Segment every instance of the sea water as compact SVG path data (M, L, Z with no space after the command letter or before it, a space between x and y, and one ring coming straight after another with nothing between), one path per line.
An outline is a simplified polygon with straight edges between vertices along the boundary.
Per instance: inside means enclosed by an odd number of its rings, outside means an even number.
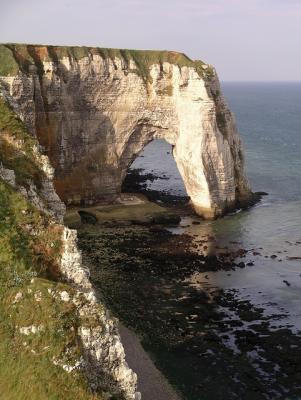
M248 210L235 212L215 221L205 221L196 216L184 216L179 226L167 228L172 232L172 248L167 247L169 238L163 244L169 249L167 253L156 254L156 230L150 230L149 242L132 244L134 253L122 252L122 264L111 263L108 269L99 267L103 272L99 280L103 292L119 317L142 338L142 344L171 383L178 389L185 400L283 400L301 400L301 198L301 83L223 83L223 92L235 116L244 145L246 172L253 191L263 191L268 193L259 203ZM184 197L186 192L171 152L171 146L163 140L155 140L149 144L131 166L163 178L146 182L149 188ZM218 272L210 260L201 267L197 266L189 256L181 258L182 244L185 240L192 244L192 251L199 251L201 264L203 254L210 256L207 260L221 259L223 253L236 254L233 264L221 264ZM108 281L114 283L114 290L105 288ZM171 255L167 263L162 260L162 254ZM128 239L126 232L124 239L128 250ZM107 274L114 275L110 281ZM139 260L135 265L135 255Z
M268 196L263 197L262 201L251 209L233 214L212 222L205 221L198 225L192 225L190 217L184 218L179 228L171 229L175 233L187 233L201 236L205 234L213 235L216 240L213 248L226 246L233 250L238 247L248 250L247 261L253 261L255 265L229 273L222 271L206 273L206 287L217 287L223 289L237 289L240 297L264 308L267 314L286 312L289 323L293 325L293 329L301 329L301 145L301 83L222 83L223 92L234 114L244 146L246 172L253 191L268 191ZM131 168L140 168L159 176L165 175L170 179L158 180L147 183L150 189L163 190L176 195L187 195L183 183L171 154L170 145L162 140L155 140L149 144L133 164Z

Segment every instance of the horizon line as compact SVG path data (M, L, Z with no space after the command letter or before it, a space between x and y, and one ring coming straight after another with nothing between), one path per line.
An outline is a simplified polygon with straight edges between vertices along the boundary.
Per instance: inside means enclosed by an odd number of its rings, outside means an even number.
M223 83L301 83L301 80L230 80L220 79L220 82Z

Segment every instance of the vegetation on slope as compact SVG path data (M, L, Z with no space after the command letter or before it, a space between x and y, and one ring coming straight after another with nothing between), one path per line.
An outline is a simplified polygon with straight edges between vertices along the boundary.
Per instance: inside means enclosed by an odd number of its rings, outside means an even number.
M73 288L50 278L57 273L56 268L60 252L61 240L60 225L49 224L45 216L31 206L22 196L2 181L0 181L0 270L0 393L6 400L79 399L100 399L100 397L90 393L86 380L80 371L68 372L64 370L63 365L74 366L80 357L80 347L78 342L76 309L73 303L64 301L59 297L63 291L72 294Z
M29 179L33 181L37 187L40 187L41 181L45 173L40 168L35 161L36 157L34 154L34 147L36 143L35 139L28 133L23 123L10 108L3 98L0 97L0 161L5 168L14 170L16 176L16 180L19 185L26 186Z
M130 72L136 72L146 81L150 80L150 67L154 64L161 64L165 62L177 65L180 67L194 67L201 77L212 75L212 69L208 67L206 70L202 67L206 64L199 60L194 61L182 53L170 51L142 50L102 48L96 47L60 46L28 45L24 44L4 44L0 46L0 76L16 75L16 64L22 70L28 72L29 66L35 64L40 71L43 62L48 61L57 62L63 58L67 57L79 60L86 56L90 56L95 54L99 55L104 59L111 59L114 63L115 58L123 59L128 69L130 61L134 61L136 65L136 69L131 69Z
M1 399L12 400L62 400L78 399L82 400L103 399L102 395L91 393L86 377L80 368L81 356L81 346L77 333L79 324L84 324L79 319L76 307L72 301L67 301L66 297L71 299L76 292L70 285L59 282L59 265L62 249L62 227L27 201L22 194L0 179L0 385ZM42 174L33 154L33 148L36 144L34 138L30 137L21 121L13 113L2 99L0 105L0 164L15 171L18 184L26 186L30 180L39 182Z
M17 62L13 56L11 50L7 47L1 44L0 49L0 76L14 75L18 74L19 66Z

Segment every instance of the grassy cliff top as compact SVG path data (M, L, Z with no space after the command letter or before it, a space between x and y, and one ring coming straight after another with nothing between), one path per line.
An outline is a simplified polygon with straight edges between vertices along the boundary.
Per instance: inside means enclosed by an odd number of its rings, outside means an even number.
M182 67L186 66L195 68L200 76L204 76L204 62L200 60L192 60L183 53L171 51L155 50L141 50L119 49L92 47L39 45L25 44L15 44L10 43L6 44L0 44L0 76L14 76L20 69L27 72L30 65L35 65L41 69L44 61L57 62L65 57L73 58L79 60L87 56L95 55L99 55L104 59L110 59L114 61L116 57L124 60L127 65L132 59L138 67L136 71L144 78L148 79L150 66L154 64L160 64L167 62ZM209 69L205 72L208 74Z

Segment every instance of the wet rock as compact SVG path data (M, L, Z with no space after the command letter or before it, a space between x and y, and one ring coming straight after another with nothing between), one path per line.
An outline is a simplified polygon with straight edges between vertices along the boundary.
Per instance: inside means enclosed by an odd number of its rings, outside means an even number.
M97 218L93 213L82 210L79 210L78 213L80 215L81 221L84 224L96 224L97 222Z
M268 194L269 193L262 191L258 191L260 192L255 192L256 195L261 196L267 196Z
M181 219L182 218L178 215L174 214L166 214L168 213L156 216L155 215L152 219L152 223L157 224L174 224L176 225L180 223Z
M275 324L276 316L266 316L262 308L256 307L249 301L241 300L241 291L235 290L226 291L201 289L210 286L209 272L229 268L226 255L215 257L200 257L191 251L191 235L175 235L158 226L156 227L138 227L111 231L111 235L103 245L106 252L111 250L115 257L117 251L120 255L119 259L106 261L103 256L91 271L93 276L103 269L105 275L99 275L98 283L101 287L102 291L118 317L122 317L139 333L158 361L158 365L171 366L170 370L176 370L176 377L180 385L185 382L185 395L196 399L233 398L233 392L239 398L261 399L261 393L280 393L279 398L296 398L295 385L299 383L299 375L295 371L298 364L297 352L300 348L300 339L288 330L285 334L280 330L271 331L271 324ZM200 282L196 290L186 281L193 273L197 273L195 282ZM182 378L181 369L189 368L189 384ZM256 355L256 368L253 364L250 354ZM191 393L198 383L203 384L198 391ZM274 365L279 365L279 372L274 370ZM233 352L232 343L236 346L237 352ZM262 380L261 369L267 378ZM290 345L298 346L290 352ZM119 245L113 245L118 237ZM217 382L222 389L218 393ZM91 250L87 250L85 254L91 255ZM125 262L129 267L124 269ZM133 229L138 229L136 235ZM95 229L92 225L89 229ZM179 367L175 366L178 361Z

